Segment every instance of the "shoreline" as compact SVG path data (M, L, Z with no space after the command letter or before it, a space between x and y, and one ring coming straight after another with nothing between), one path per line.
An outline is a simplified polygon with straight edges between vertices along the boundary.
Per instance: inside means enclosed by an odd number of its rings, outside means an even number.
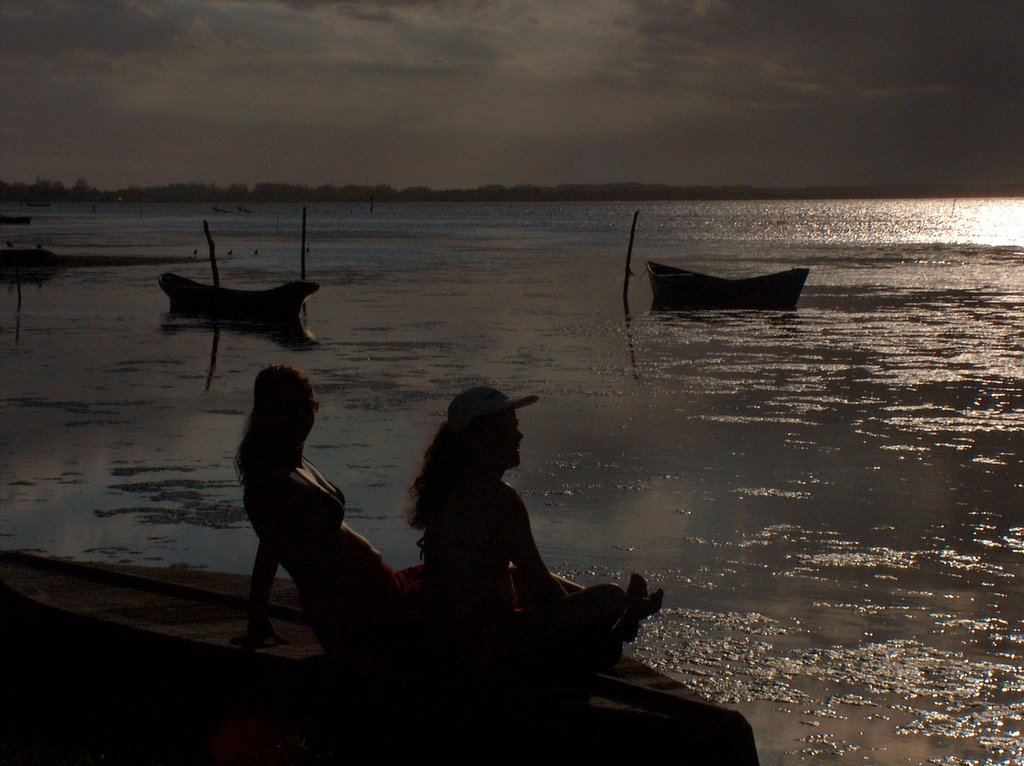
M282 203L299 204L322 203L376 203L568 202L739 201L780 201L993 198L1024 198L1024 182L996 184L929 183L825 184L794 186L756 186L745 184L665 184L630 182L590 183L550 185L521 184L439 189L419 186L401 188L383 184L373 185L359 184L327 185L314 188L289 183L258 183L252 186L221 186L199 183L154 185L113 190L89 188L71 190L59 183L47 182L33 184L0 182L0 202L26 207L45 207L54 202L139 204L150 203L211 204L217 213L251 213L241 205ZM234 210L217 210L216 205L230 205Z
M43 248L15 248L0 251L0 268L81 267L93 267L159 265L191 263L198 263L204 260L194 256L160 257L134 256L103 256L59 255Z

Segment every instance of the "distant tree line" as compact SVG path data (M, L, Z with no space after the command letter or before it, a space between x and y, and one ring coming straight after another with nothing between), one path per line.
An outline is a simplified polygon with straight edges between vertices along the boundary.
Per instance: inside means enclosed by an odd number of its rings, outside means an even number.
M233 184L225 186L197 183L180 183L146 187L134 186L110 191L95 189L83 177L69 188L59 181L37 179L34 183L0 182L0 201L31 205L51 202L208 203L267 203L278 202L305 203L416 202L612 201L815 199L933 198L984 196L1024 197L1024 184L978 187L951 185L888 185L789 187L717 186L680 186L633 183L573 184L552 186L522 185L513 186L491 185L468 189L434 189L426 187L394 188L388 185L307 186L282 183Z

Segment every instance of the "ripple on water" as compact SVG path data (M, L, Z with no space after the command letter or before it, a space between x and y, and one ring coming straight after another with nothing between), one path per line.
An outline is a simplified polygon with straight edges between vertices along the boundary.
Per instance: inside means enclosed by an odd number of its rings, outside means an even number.
M194 472L196 469L192 467L176 465L157 466L147 465L142 466L113 468L110 471L111 475L118 477L130 477L141 474L150 473L161 473L178 472L185 473ZM119 486L115 488L123 488Z
M1015 554L1024 554L1024 527L1014 527L1009 529L1002 539L1008 548Z
M889 709L898 718L890 724L897 734L972 741L994 756L1020 752L1019 735L1022 728L1024 673L1018 664L967 657L963 652L942 650L915 640L897 639L826 648L793 648L781 652L776 639L795 636L800 630L758 613L720 613L704 610L670 609L652 620L636 646L635 654L662 670L681 678L698 693L719 703L733 704L763 701L803 706L819 703L802 711L800 723L818 728L823 721L847 719L849 708ZM803 755L843 755L858 747L825 730L803 738ZM889 721L892 716L881 712L871 714L872 720ZM983 630L1004 625L982 621L974 627ZM948 760L943 763L966 764L971 761Z
M168 479L159 481L114 484L109 487L114 490L147 497L149 504L94 510L97 516L103 518L133 513L142 522L158 524L193 524L210 528L226 528L245 523L248 518L236 498L228 499L216 497L217 490L229 489L233 494L237 489L236 482L227 480Z
M994 585L1005 582L1010 572L990 555L964 551L937 538L933 546L907 550L891 545L867 545L829 530L784 523L769 525L735 543L704 542L703 547L717 557L699 571L709 571L707 588L752 593L750 604L772 593L777 602L783 592L770 586L750 588L752 576L813 579L814 596L787 609L780 602L767 612L705 609L668 609L653 620L636 645L637 656L684 681L700 695L726 705L790 705L785 726L800 747L791 753L803 758L840 758L870 744L870 734L926 738L937 757L957 753L940 762L951 765L1015 763L1004 758L1015 749L1024 692L1024 674L1018 662L1022 622L976 597L979 576L991 597L1000 597ZM969 526L1000 542L1007 555L1024 552L1024 527L1002 527L998 513L969 513ZM687 598L714 603L714 597L704 597L692 569L667 575L691 590ZM884 586L857 585L865 575L887 578ZM870 532L891 539L898 528L879 526ZM956 584L956 590L919 587L925 583ZM815 730L810 734L798 733L805 725ZM821 647L824 635L835 645Z

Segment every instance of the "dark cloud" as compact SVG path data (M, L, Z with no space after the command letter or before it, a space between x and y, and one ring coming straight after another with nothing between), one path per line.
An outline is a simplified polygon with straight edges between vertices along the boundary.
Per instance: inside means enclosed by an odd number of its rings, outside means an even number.
M667 183L790 185L895 182L1011 183L1024 181L1024 160L1017 151L1024 102L1024 4L1016 0L837 0L750 2L726 0L591 0L555 3L540 0L347 2L339 1L97 0L91 3L0 0L0 95L9 118L0 123L1 171L15 181L42 176L114 185L182 180L242 181L283 180L307 183L385 182L400 185L467 186L489 183L640 181ZM197 177L190 156L202 156L207 176Z
M183 31L181 20L167 13L156 16L141 12L137 6L117 0L91 0L87 2L41 2L29 4L4 0L0 5L0 21L2 25L2 50L4 58L15 57L50 60L78 56L120 57L167 50Z
M639 50L632 68L644 85L703 108L702 112L676 124L704 151L716 156L737 181L801 183L900 181L1011 181L1024 177L1024 169L1014 150L1014 125L1020 117L1024 72L1018 43L1024 27L1024 4L1005 2L819 2L725 3L687 4L638 2L628 24Z
M920 89L939 84L964 92L980 86L1005 89L1010 81L1019 83L1024 76L1024 67L1010 67L1021 60L1019 37L1024 28L1024 4L1016 2L950 2L946 0L903 0L899 2L818 0L814 3L777 1L760 3L707 2L705 11L694 10L704 3L636 2L632 25L638 39L639 58L650 71L663 73L690 67L718 75L715 85L742 84L810 87L835 95L870 90Z

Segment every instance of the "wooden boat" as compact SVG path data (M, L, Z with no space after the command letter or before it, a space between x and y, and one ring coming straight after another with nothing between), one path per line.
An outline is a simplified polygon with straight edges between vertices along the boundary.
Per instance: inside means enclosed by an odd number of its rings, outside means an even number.
M188 569L169 569L80 563L0 551L0 615L6 650L0 657L7 692L0 696L0 711L32 720L38 713L49 730L63 714L94 739L100 726L118 725L117 737L133 731L150 753L159 737L154 727L164 721L170 740L180 746L194 726L207 753L230 732L247 731L249 757L238 762L271 762L250 751L263 746L278 755L274 763L296 762L286 751L300 742L330 735L328 748L349 756L353 751L387 763L390 756L446 756L446 761L479 762L488 753L502 763L576 762L583 758L592 763L656 762L670 757L696 763L741 766L758 763L751 728L739 713L693 698L681 685L639 663L623 660L610 672L571 682L498 686L448 681L438 675L406 680L368 666L363 676L339 676L325 657L296 604L290 581L278 581L270 611L276 629L289 643L254 649L234 641L245 629L248 577ZM477 753L457 748L480 747Z
M45 248L7 248L0 250L0 268L14 268L51 267L64 265L63 259Z
M796 305L809 272L808 268L798 268L749 278L731 279L717 277L648 261L647 269L654 297L654 305L658 308L702 309L791 309Z
M19 224L26 225L31 223L31 216L12 216L0 214L0 224Z
M246 290L217 287L200 283L171 273L163 273L158 279L160 287L169 296L171 312L226 318L247 319L263 321L281 321L296 318L302 305L307 297L320 288L316 282L302 281L290 282L275 288L264 290Z
M0 283L31 284L41 285L62 273L66 266L65 259L43 248L9 248L0 250Z

